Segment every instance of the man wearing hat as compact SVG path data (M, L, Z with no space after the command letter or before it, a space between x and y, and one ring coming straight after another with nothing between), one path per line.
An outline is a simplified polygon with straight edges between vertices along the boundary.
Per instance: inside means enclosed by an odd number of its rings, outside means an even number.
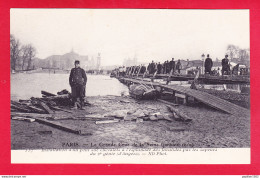
M211 74L211 70L213 65L213 62L209 55L210 54L207 54L207 58L206 58L205 62L204 66L205 64L204 68L205 66L205 74Z
M84 105L85 89L85 87L87 82L87 78L86 73L84 70L85 69L80 68L80 61L76 60L74 64L75 64L75 68L72 68L70 74L69 81L70 87L71 85L71 90L73 102L75 104L75 108L77 108L77 106L76 102L80 104L80 106L81 110Z
M229 74L230 68L229 64L228 55L227 56L226 54L224 59L222 59L222 75L227 74Z

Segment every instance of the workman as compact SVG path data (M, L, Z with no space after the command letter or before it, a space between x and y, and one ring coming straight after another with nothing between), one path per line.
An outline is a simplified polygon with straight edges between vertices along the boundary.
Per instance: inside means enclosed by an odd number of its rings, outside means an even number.
M80 68L80 61L76 60L74 64L75 64L75 68L72 68L70 74L69 79L69 83L71 87L72 98L75 109L77 109L78 107L82 110L84 105L85 89L87 81L86 71L85 73L84 69ZM78 105L79 103L79 107Z
M205 74L211 74L211 70L213 65L213 62L209 55L210 54L207 54L207 58L206 58L204 66L205 68Z

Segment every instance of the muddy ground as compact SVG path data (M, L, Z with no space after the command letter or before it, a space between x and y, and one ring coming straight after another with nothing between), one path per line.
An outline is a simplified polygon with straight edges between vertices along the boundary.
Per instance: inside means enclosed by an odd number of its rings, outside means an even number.
M86 134L80 135L71 133L36 122L31 122L15 120L11 120L11 149L15 150L20 149L45 149L92 148L112 148L129 147L133 148L138 147L146 148L150 147L154 148L171 147L207 147L215 148L250 147L250 116L246 117L238 117L215 110L204 105L188 106L180 105L175 107L180 111L183 112L193 120L190 122L183 122L172 119L172 122L165 120L152 121L150 120L143 120L143 122L136 122L136 120L128 121L122 119L117 123L112 123L96 124L95 119L81 119L77 118L71 119L58 119L53 121L79 130ZM98 96L86 98L91 105L85 107L85 110L76 110L75 113L83 115L108 115L118 110L133 111L139 110L151 113L159 112L172 118L172 113L167 108L165 104L155 100L137 101L127 96Z

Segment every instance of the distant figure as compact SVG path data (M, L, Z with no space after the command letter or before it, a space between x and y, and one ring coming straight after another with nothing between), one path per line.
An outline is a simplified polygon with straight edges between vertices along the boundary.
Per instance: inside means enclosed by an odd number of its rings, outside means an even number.
M126 68L127 67L123 66L123 76L127 75L126 74Z
M222 59L222 75L227 74L229 74L230 68L229 64L228 55L227 56L226 54L224 59Z
M151 63L149 63L147 68L148 72L148 74L151 74Z
M180 70L182 69L182 66L179 58L178 61L176 65L176 69L179 74L180 74Z
M161 74L162 72L162 64L161 66L160 61L157 65L157 74Z
M221 74L220 68L218 67L217 71L217 75L220 76Z
M233 67L232 72L233 75L238 75L239 73L239 64L237 64L237 65Z
M145 73L146 69L146 68L143 64L141 67L140 73L143 74Z
M163 74L166 74L166 60L163 64Z
M73 103L75 107L76 110L77 106L76 102L78 102L80 105L80 109L82 109L84 105L85 90L86 82L87 84L87 80L86 71L85 73L84 69L80 68L80 61L76 60L74 64L75 64L75 68L72 68L70 74L69 79L69 83L71 87L71 91L72 95Z
M209 57L209 54L207 54L207 57L205 61L205 66L204 64L205 68L205 74L211 74L211 69L213 65L212 59Z
M166 62L166 74L169 74L170 70L170 64L168 60Z
M174 74L175 70L175 62L173 57L172 59L169 63L170 67L170 72L171 70Z
M155 68L155 64L154 61L152 61L151 66L151 74L154 74L156 70Z

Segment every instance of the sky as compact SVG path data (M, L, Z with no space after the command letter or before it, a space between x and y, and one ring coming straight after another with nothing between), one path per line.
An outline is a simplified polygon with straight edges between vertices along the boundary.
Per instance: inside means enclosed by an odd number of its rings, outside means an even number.
M40 58L45 58L52 55L61 55L69 52L73 49L77 53L81 55L96 56L101 52L101 65L122 65L124 59L132 58L136 56L139 62L149 62L152 60L160 62L173 58L178 59L187 59L191 60L200 59L202 54L210 54L212 60L225 58L224 57L228 43L244 48L249 48L249 10L183 10L161 9L10 9L10 33L20 40L21 44L31 44L36 48L37 52L36 56Z

